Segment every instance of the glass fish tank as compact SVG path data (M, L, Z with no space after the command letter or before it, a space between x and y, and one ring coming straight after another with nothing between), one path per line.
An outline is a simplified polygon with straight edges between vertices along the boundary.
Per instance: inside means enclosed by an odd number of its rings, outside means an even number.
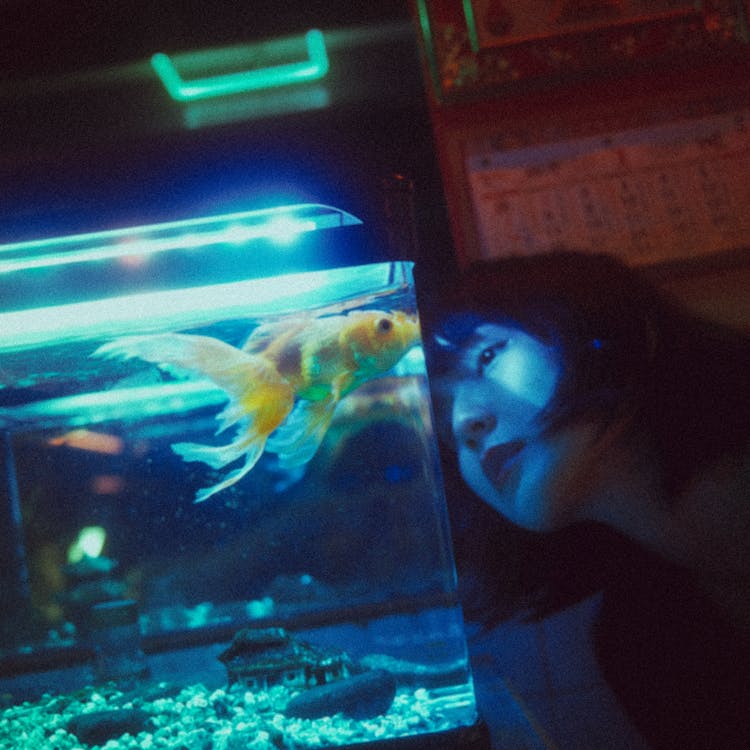
M305 204L0 246L0 466L0 578L0 748L64 749L94 746L218 750L342 747L481 747L428 393L411 262L387 260L349 265L334 263L358 219L333 207Z

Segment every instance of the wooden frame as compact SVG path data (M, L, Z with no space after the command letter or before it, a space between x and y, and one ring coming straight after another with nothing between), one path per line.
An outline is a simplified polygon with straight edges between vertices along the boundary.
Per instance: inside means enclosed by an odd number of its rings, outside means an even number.
M745 41L748 4L734 2L654 3L648 16L644 3L609 3L634 10L611 26L580 22L565 37L613 38L634 28L693 29L691 50L670 61L652 51L664 64L651 67L649 54L611 68L582 76L581 69L556 70L554 86L548 70L534 77L499 83L480 78L444 80L436 61L436 21L460 20L465 31L467 7L488 9L491 0L414 0L415 19L423 26L422 52L431 114L458 263L462 266L481 258L535 253L564 246L593 251L608 251L638 265L713 263L720 255L750 256L750 188L742 174L750 168L750 47ZM557 35L532 34L529 28L506 45L492 45L479 34L466 47L472 55L502 55L546 47L559 50ZM706 19L723 19L721 35ZM722 53L699 55L712 49Z
M673 62L728 51L748 42L747 4L739 0L590 0L586 2L561 0L416 0L416 10L423 37L426 58L435 98L442 103L481 95L529 83L553 85L579 75Z

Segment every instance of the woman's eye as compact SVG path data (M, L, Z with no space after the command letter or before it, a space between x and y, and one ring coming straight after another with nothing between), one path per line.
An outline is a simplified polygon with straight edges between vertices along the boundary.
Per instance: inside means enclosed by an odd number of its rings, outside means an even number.
M479 358L479 364L480 370L484 367L490 364L495 357L496 353L495 348L489 347L481 351Z
M490 364L495 359L497 352L505 347L509 343L505 340L502 340L495 343L491 346L487 347L480 352L478 358L478 367L480 374L483 372L484 368Z

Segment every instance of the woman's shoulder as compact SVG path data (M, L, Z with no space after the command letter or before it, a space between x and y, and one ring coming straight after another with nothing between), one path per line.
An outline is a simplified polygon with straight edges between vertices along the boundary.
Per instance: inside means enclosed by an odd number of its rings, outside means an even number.
M654 558L636 566L605 591L598 621L594 631L595 651L603 674L639 730L654 748L750 747L750 724L746 721L750 708L750 685L745 676L750 657L750 637L726 618L711 596L706 595L693 573Z
M750 635L750 445L740 450L731 451L716 460L688 485L673 507L676 528L683 538L686 559L682 562L696 572L698 584L720 608L724 609L731 621Z

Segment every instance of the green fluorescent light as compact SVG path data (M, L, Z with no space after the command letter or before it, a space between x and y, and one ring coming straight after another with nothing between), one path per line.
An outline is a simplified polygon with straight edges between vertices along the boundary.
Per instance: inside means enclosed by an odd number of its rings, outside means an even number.
M324 286L327 280L325 272L317 274L302 274L173 290L135 294L111 298L9 312L0 315L0 352L75 340L125 335L136 330L186 327L186 322L196 325L223 318L249 318L274 305L282 305L297 296L314 293Z
M270 209L241 212L158 224L0 245L0 275L29 269L44 268L116 258L148 255L173 250L186 250L214 245L241 245L264 237L280 244L290 244L300 233L362 223L355 217L336 208L314 204L299 204Z
M222 124L282 116L288 114L324 109L331 103L331 96L327 87L321 83L312 83L305 86L292 89L278 89L259 92L249 92L245 95L188 102L183 108L183 121L187 128L194 129Z
M39 307L0 313L0 354L84 340L98 341L119 336L194 328L229 319L251 319L272 315L285 314L319 305L321 298L332 296L338 299L360 296L375 288L389 288L395 281L389 278L393 270L389 263L377 263L358 267L355 274L351 268L340 268L153 292L145 292L60 305Z
M207 380L196 380L183 382L124 388L78 394L31 403L0 410L0 424L13 425L33 424L36 429L47 429L62 425L72 428L83 427L114 420L125 420L136 414L156 417L221 404L226 401L226 393Z
M479 40L472 0L463 0L463 8L467 27L467 31L471 48L475 54L479 52Z
M172 98L178 101L193 101L201 99L283 86L320 79L326 75L329 69L329 61L322 32L316 29L311 29L305 35L308 59L298 62L275 65L257 69L184 80L178 71L172 59L166 53L157 53L152 56L151 64Z
M421 30L424 47L425 56L427 59L428 67L434 91L438 99L441 95L441 81L438 72L438 66L434 46L428 8L426 5L426 0L418 0L418 17Z

